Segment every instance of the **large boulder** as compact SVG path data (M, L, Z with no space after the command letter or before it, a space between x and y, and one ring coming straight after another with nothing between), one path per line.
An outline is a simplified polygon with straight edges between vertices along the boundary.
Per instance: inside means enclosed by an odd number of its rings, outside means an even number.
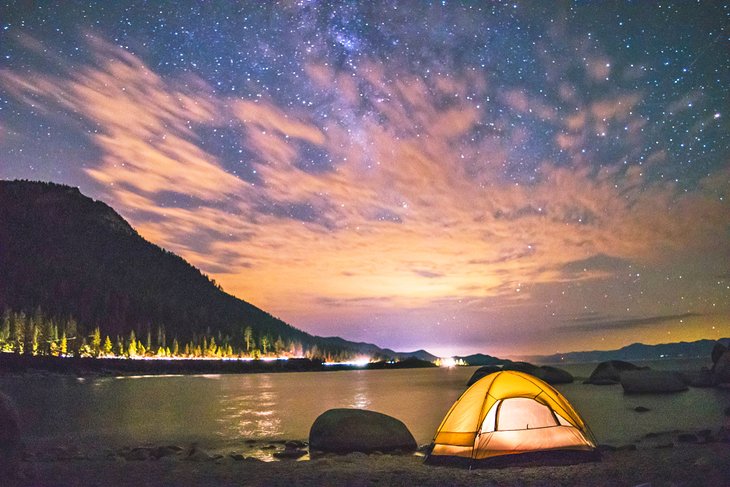
M541 379L550 384L559 384L572 383L574 379L573 375L566 371L562 369L556 367L548 366L541 366L542 375Z
M723 354L728 351L728 348L721 343L720 342L716 342L711 353L711 357L713 364L713 368Z
M585 383L597 385L607 385L618 384L621 380L621 374L626 371L645 370L649 367L640 367L628 362L617 360L608 361L599 363Z
M509 362L504 364L503 369L504 370L516 371L526 373L538 377L541 373L540 368L537 366L527 362L517 361Z
M730 383L730 350L726 350L718 359L714 364L712 371L713 377L713 384L719 384Z
M699 371L695 372L687 372L683 373L684 378L686 383L688 383L691 387L702 388L712 387L714 385L713 380L713 375L711 371L706 367L702 367Z
M620 373L620 381L625 393L666 393L686 391L688 389L687 385L679 373L674 372L651 370L630 370Z
M501 371L502 369L501 367L493 365L487 365L478 368L473 374L467 383L467 388L482 378L493 373Z
M19 415L15 406L11 399L0 391L0 479L12 479L16 478L22 447L21 440Z
M400 420L384 414L366 410L342 408L329 410L320 415L315 421L310 429L309 440L310 450L339 453L362 452L367 453L377 451L384 452L397 450L406 451L415 451L417 447L416 441L405 425Z
M518 362L509 362L504 365L503 370L512 370L530 374L550 384L556 384L569 383L573 382L573 376L568 372L558 368L550 366L537 366L527 362Z

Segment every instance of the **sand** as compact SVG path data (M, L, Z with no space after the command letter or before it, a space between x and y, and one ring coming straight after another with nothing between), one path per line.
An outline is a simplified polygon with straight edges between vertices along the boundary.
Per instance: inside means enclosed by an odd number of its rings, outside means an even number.
M633 486L648 484L655 486L730 486L730 443L716 441L702 444L677 442L659 435L637 446L636 450L605 451L601 461L574 465L468 469L425 465L422 456L353 453L348 455L328 456L303 461L287 460L268 462L252 459L236 460L228 454L216 459L204 456L197 461L185 460L186 451L159 459L127 460L112 452L101 449L90 452L65 455L30 452L20 464L21 478L9 485L28 486L311 486L534 486L540 485Z

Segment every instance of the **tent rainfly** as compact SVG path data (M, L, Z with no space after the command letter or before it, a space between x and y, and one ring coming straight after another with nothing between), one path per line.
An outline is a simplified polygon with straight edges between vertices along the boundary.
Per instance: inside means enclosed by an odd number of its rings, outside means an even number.
M452 461L459 461L468 463L507 464L531 458L568 458L572 461L594 460L598 456L595 439L584 421L577 412L559 392L543 381L526 373L514 371L499 371L484 377L469 387L453 405L437 430L430 453L426 459L427 463L442 463ZM534 455L515 455L528 453Z

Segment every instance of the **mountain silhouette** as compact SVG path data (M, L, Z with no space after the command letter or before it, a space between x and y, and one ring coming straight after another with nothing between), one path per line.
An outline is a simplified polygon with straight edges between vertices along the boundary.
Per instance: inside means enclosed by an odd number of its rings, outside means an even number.
M174 337L182 343L198 340L201 336L214 337L239 349L244 349L246 328L250 328L251 340L255 341L265 337L272 348L275 342L286 344L288 348L298 346L315 356L345 359L360 354L378 358L394 358L400 354L370 344L350 342L336 337L317 337L298 329L245 301L229 294L184 259L142 238L135 229L108 205L84 196L77 188L51 183L23 181L0 181L0 313L4 309L31 315L41 310L44 317L60 321L72 318L78 322L79 332L87 335L98 326L103 336L124 337L134 331L137 337L156 335L163 330L169 344Z

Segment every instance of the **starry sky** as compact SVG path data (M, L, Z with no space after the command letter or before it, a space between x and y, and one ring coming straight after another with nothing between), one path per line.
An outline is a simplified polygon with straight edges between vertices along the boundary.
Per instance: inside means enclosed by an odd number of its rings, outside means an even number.
M719 1L637 2L483 2L363 1L181 2L6 2L0 5L0 178L42 180L78 186L84 194L109 203L147 239L184 257L232 293L311 333L369 342L401 350L424 348L442 356L477 352L504 355L615 348L635 342L656 343L730 336L730 3Z

